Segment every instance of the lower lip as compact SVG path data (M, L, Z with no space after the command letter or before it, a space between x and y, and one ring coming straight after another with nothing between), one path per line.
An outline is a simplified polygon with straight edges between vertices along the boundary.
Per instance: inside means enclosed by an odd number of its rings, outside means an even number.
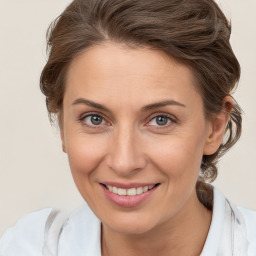
M108 200L115 204L115 205L127 208L130 208L135 207L141 204L147 200L156 190L159 187L157 186L148 191L138 195L132 196L122 196L114 193L110 191L104 186L101 185L102 189L103 189L104 193Z

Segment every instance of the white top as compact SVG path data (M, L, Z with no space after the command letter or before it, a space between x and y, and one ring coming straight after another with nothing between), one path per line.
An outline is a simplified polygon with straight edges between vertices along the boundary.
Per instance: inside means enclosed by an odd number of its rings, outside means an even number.
M59 243L59 248L58 256L101 256L101 250L100 240L101 234L101 223L86 204L83 207L69 217L68 221L64 224ZM45 225L48 217L53 209L48 208L43 210L28 214L21 218L16 225L5 232L0 241L0 256L42 256L42 250L44 242ZM225 218L225 197L214 187L214 197L212 221L205 245L203 250L200 256L221 256L225 255L229 256L234 255L243 256L256 256L256 212L254 211L239 207L237 208L245 220L246 234L246 238L248 242L248 253L237 254L224 249L226 244L230 243L229 238L223 234L226 223Z

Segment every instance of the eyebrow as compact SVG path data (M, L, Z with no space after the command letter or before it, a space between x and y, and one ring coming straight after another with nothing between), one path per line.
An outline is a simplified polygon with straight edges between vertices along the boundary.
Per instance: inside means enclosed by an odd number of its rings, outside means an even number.
M181 103L174 100L167 100L163 101L147 105L142 108L142 111L145 112L149 110L150 110L158 108L170 105L174 105L183 107L187 107L185 105Z
M164 101L158 102L144 106L143 108L142 106L142 112L146 112L150 110L166 106L171 105L179 106L183 107L187 107L185 105L181 103L174 100L166 100ZM87 99L82 98L78 98L71 104L73 105L77 105L82 104L96 108L100 110L106 111L107 112L111 112L111 110L104 106L100 104Z
M81 104L93 107L98 109L101 110L108 112L111 112L108 108L98 103L96 103L90 100L82 98L79 98L75 100L72 104L73 105L77 105Z

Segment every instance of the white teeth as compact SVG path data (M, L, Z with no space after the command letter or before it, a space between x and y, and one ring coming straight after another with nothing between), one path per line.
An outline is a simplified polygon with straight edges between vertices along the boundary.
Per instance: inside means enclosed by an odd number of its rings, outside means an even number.
M144 188L140 187L136 189L136 194L142 194L143 193L143 189Z
M118 194L118 189L115 187L113 187L112 192L116 194Z
M113 187L108 185L106 185L109 191L110 190L112 193L113 191Z
M141 194L146 192L154 187L155 185L146 186L142 187L134 188L127 189L114 187L115 186L106 185L107 189L112 192L119 195L126 196L126 195L129 196L133 196Z
M126 189L118 188L117 190L117 194L120 195L126 195L127 193Z
M129 188L131 189L127 189L127 195L132 196L136 195L136 188Z
M143 192L149 191L148 190L148 188L150 187L146 186L144 187L143 188Z

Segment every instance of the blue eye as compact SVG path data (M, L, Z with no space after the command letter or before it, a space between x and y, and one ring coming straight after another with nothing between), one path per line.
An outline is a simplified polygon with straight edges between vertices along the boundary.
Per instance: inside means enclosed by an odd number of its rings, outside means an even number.
M157 116L151 119L149 123L149 125L156 126L165 126L169 125L172 121L171 118L167 117L169 116L160 115L158 116Z
M98 126L106 124L106 121L100 116L95 114L91 114L89 115L88 115L84 118L83 119L86 124L90 126Z

